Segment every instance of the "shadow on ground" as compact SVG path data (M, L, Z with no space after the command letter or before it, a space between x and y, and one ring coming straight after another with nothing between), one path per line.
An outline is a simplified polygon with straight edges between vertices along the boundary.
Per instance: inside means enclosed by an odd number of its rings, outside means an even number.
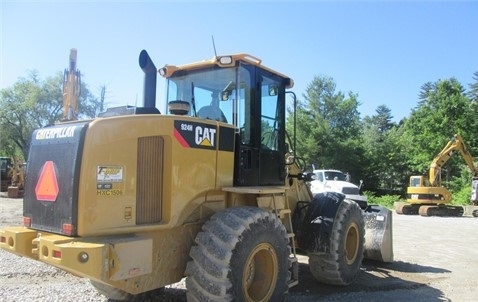
M290 295L295 297L294 301L299 301L297 297L311 298L315 296L317 300L325 299L329 296L340 295L342 301L355 301L357 297L352 293L370 293L367 296L367 301L384 301L383 295L377 294L380 292L386 292L403 289L407 290L405 296L397 297L397 301L414 301L422 299L422 289L427 292L427 298L433 298L429 301L447 301L442 292L439 290L429 286L430 282L437 279L446 278L446 274L451 272L449 270L398 261L390 263L383 263L364 260L359 276L355 282L347 286L335 286L323 284L314 280L310 272L308 264L300 263L299 270L299 285L290 289ZM420 289L420 292L414 292L415 289ZM356 301L363 301L360 298Z
M299 264L299 284L289 290L289 301L365 301L423 301L424 297L428 301L448 301L440 290L434 288L429 285L431 281L446 277L450 271L444 269L399 261L388 263L383 263L365 260L358 278L354 283L347 286L335 286L318 283L313 277L310 272L308 264L302 263ZM161 290L151 293L144 301L186 302L186 289L167 287ZM389 293L395 290L406 290L394 299L390 300L385 293ZM422 294L426 292L426 297Z

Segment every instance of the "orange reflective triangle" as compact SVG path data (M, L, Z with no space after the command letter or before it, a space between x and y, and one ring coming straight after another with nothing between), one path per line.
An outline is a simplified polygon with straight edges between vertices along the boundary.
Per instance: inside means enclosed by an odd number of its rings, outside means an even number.
M36 196L37 200L54 202L58 195L59 191L56 173L53 161L46 161L43 167L35 189Z

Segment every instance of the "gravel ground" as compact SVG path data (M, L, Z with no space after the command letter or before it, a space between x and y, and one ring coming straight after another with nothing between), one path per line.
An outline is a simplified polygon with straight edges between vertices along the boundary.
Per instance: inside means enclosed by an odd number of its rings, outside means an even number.
M288 301L297 302L328 301L428 301L476 301L478 294L478 218L469 217L451 218L393 215L393 221L395 262L387 264L365 261L358 279L354 284L346 287L327 286L314 281L309 271L306 257L300 257L300 284L290 290ZM0 250L0 301L108 301L107 298L97 293L87 279L76 277L53 267ZM0 227L15 225L20 225L22 213L22 199L6 199L4 193L0 194ZM146 301L186 301L184 282L178 282L153 295Z

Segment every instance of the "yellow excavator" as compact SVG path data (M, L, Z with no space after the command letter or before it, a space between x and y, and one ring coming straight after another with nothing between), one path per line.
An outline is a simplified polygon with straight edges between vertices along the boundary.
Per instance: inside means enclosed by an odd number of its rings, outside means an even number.
M478 168L475 166L473 158L470 154L461 136L456 133L450 140L440 153L435 157L430 166L428 178L422 175L418 176L411 176L409 186L407 189L407 203L398 204L395 211L399 214L415 215L418 214L422 216L462 216L464 211L463 207L449 205L452 199L452 194L445 187L441 185L441 169L453 154L457 151L459 151L473 174L473 184L477 183L478 177ZM478 200L477 189L475 184L472 190L471 200L474 204Z

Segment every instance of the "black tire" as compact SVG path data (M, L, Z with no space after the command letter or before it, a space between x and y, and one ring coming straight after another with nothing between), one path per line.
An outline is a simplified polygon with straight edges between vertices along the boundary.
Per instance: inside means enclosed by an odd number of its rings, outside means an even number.
M190 255L193 260L188 263L186 271L188 276L186 280L187 296L188 301L242 301L246 302L267 301L284 301L288 288L290 260L290 249L289 242L285 228L276 215L255 207L237 207L216 213L209 221L204 224L202 230L196 237L197 246L191 248Z
M364 225L364 221L361 209L354 201L344 199L339 208L332 228L330 248L330 253L309 253L309 265L311 273L317 281L328 284L337 285L347 285L354 281L360 271L360 267L363 259L364 245L364 236L365 232Z

